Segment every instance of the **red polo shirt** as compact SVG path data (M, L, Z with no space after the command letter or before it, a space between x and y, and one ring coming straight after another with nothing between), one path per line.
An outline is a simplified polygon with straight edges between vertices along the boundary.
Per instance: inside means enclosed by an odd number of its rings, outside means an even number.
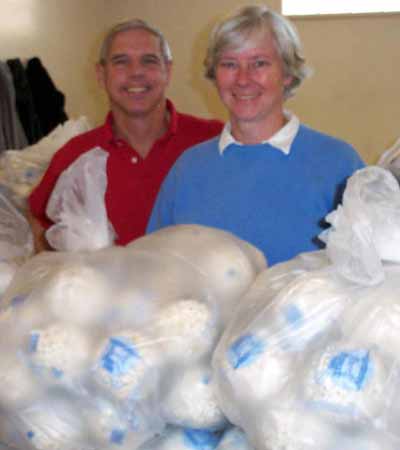
M76 159L82 154L98 146L109 153L107 164L107 174L108 182L105 198L108 217L113 225L118 237L116 244L124 245L145 234L147 224L157 193L164 178L171 167L184 150L198 143L216 136L221 132L223 125L220 121L204 119L185 114L178 113L168 99L167 104L170 114L170 126L166 133L156 141L145 159L124 141L114 137L112 129L112 114L108 114L106 121L103 125L73 138L55 154L39 185L34 189L29 198L29 203L32 214L38 219L45 228L49 227L52 223L46 215L46 206L59 175Z

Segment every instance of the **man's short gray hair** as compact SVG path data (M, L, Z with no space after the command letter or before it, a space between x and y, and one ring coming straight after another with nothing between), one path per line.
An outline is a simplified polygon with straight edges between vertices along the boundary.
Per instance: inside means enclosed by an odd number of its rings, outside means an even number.
M243 47L255 36L260 35L268 31L272 32L276 45L277 50L283 60L285 75L292 76L292 82L285 89L285 98L292 96L301 83L310 73L310 69L306 66L305 59L303 55L301 42L295 27L288 19L270 9L265 5L246 6L240 10L234 15L224 20L215 27L210 37L206 57L204 61L205 71L205 76L211 80L215 80L215 73L219 58L222 52L227 49L239 49Z
M147 31L155 36L159 39L161 52L165 63L169 63L172 62L172 54L169 45L164 36L158 29L150 25L144 21L140 19L134 19L117 24L112 27L108 32L103 40L102 44L100 48L99 63L101 64L105 64L110 48L112 44L113 40L117 34L127 31L134 30L143 30Z

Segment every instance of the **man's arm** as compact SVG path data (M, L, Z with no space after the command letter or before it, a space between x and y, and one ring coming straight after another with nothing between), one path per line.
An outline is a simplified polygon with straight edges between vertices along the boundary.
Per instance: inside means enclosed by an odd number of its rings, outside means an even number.
M34 243L34 252L37 253L44 251L53 250L50 246L45 237L45 229L37 218L33 216L29 208L26 213L26 217L31 227Z

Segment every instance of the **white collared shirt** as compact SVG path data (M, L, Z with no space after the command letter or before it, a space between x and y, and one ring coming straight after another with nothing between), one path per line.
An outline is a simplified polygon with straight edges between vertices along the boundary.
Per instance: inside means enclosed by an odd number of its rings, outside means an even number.
M299 119L293 114L285 110L284 114L288 121L281 129L276 132L273 136L266 140L261 142L261 144L267 143L275 148L280 150L287 155L289 154L293 141L298 131L300 124ZM230 144L245 145L235 140L231 133L231 126L230 122L227 122L224 127L219 140L219 151L221 155Z

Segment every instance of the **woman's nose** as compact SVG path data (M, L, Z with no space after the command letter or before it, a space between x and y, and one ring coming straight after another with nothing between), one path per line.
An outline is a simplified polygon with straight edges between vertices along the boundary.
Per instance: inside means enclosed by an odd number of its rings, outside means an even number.
M247 84L249 80L249 67L246 65L240 65L238 68L236 79L236 82L239 84Z

